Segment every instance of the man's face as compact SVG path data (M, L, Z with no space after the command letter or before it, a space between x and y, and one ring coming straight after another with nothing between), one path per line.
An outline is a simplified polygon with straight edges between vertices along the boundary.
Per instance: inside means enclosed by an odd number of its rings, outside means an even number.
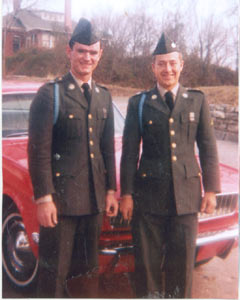
M73 75L82 80L87 78L87 79L91 77L94 70L97 66L102 54L102 50L100 46L100 42L90 45L86 45L75 42L72 49L68 46L67 51L68 58L70 59L71 66L71 70L73 74Z
M183 61L179 53L177 52L172 52L172 53L157 55L156 54L154 62L152 64L152 69L156 79L161 86L166 89L169 90L171 89L178 83L181 72L183 68Z

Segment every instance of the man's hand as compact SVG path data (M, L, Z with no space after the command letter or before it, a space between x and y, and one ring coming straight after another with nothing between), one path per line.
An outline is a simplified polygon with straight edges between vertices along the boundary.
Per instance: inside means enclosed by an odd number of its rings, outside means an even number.
M57 209L54 202L53 203L52 195L47 195L37 199L37 218L40 225L46 227L54 227L56 226L58 222L57 217Z
M133 205L134 207L132 195L128 194L125 195L124 194L120 203L120 210L122 214L124 220L127 220L129 222L131 221L133 212Z
M115 197L115 193L114 191L111 191L107 192L106 198L105 202L106 200L106 207L105 212L106 210L106 215L110 217L114 217L117 216L118 210L118 202L116 198Z
M202 200L201 207L201 211L202 213L206 213L210 214L214 212L214 210L216 207L216 197L215 193L211 192L206 192Z

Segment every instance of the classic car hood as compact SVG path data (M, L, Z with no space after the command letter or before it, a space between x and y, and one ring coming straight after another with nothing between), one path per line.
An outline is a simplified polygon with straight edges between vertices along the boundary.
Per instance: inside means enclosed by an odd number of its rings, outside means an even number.
M3 158L4 158L9 160L25 169L28 169L27 154L27 147L28 137L20 137L18 138L6 138L2 140ZM238 192L238 187L239 177L238 170L223 164L220 164L221 177L222 193L234 192ZM121 137L115 137L115 141L116 161L117 174L119 173L119 169L121 154ZM118 179L119 182L119 178Z
M21 165L20 166L25 169L28 169L27 156L27 141L28 141L27 137L21 137L17 138L6 138L2 140L2 148L3 154L2 152L3 159L6 159L13 162L15 164Z
M238 192L239 190L239 174L237 169L220 163L220 171L221 179L222 193Z

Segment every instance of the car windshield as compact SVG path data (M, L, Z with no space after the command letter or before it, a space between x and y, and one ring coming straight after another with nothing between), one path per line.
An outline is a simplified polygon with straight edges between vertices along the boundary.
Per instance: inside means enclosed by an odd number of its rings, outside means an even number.
M2 137L10 137L17 136L26 135L28 130L28 122L30 105L36 93L20 93L18 94L4 94L2 97ZM118 109L115 104L113 104L115 133L115 136L121 136L123 131L124 119L122 115Z
M28 122L29 110L31 102L34 97L34 93L29 94L25 93L23 94L6 94L2 96L2 136L5 137L9 136L26 134L28 130Z

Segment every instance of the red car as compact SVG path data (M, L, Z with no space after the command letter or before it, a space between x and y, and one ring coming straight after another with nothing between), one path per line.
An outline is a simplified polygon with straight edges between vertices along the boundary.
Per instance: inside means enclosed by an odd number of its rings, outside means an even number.
M3 139L2 143L3 191L2 255L3 268L8 278L16 287L27 288L33 284L37 276L38 264L38 233L39 227L36 216L36 207L32 200L33 196L31 183L28 171L27 156L27 134L29 106L41 83L33 83L5 81L2 86L2 135ZM197 241L196 264L203 263L216 256L225 258L232 248L237 245L238 239L238 170L221 164L221 172L223 192L217 196L217 207L214 213L210 215L199 214L199 232ZM128 224L121 223L120 217L110 219L105 217L100 242L100 272L132 272L134 268L132 238ZM115 133L117 173L117 183L119 188L119 168L121 152L121 139L124 123L124 119L114 103L115 125ZM120 201L119 189L117 195Z

